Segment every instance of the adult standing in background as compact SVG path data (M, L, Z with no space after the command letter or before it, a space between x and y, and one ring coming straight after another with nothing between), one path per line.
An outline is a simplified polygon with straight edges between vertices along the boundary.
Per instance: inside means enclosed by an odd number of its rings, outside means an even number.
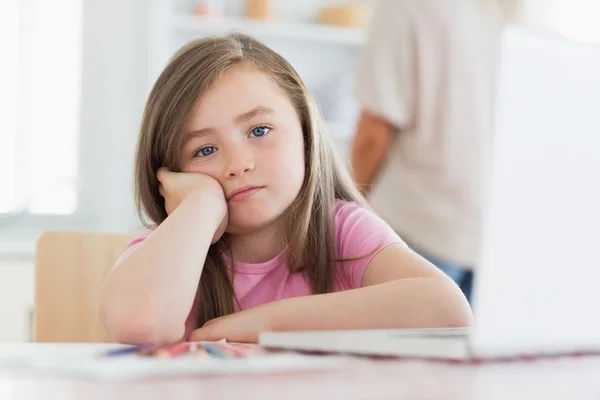
M486 148L490 145L496 62L503 19L499 4L492 0L384 0L376 3L368 31L368 38L361 57L355 93L362 109L352 147L351 161L355 180L377 213L393 227L410 246L454 279L470 301L473 271L478 253L482 207L483 175Z

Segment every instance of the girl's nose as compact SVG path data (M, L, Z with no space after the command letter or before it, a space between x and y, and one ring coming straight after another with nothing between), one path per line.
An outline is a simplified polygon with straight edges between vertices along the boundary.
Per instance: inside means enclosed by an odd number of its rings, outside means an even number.
M251 171L255 168L255 161L250 152L246 151L235 150L235 151L230 152L225 173L227 177L237 177L242 176L247 173Z

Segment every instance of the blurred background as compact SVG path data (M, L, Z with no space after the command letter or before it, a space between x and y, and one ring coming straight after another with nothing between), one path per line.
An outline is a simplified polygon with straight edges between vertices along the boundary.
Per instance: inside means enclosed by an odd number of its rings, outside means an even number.
M30 338L33 297L33 269L35 258L35 241L41 232L52 229L122 232L133 232L141 228L132 200L132 167L135 143L145 100L153 82L172 53L190 39L238 30L251 34L280 52L297 69L318 101L337 147L346 163L359 109L352 95L356 68L369 18L371 1L302 0L126 0L3 0L0 4L0 46L3 56L0 65L0 341L26 341ZM589 42L600 41L600 0L472 0L501 2L507 19L555 31L576 40Z

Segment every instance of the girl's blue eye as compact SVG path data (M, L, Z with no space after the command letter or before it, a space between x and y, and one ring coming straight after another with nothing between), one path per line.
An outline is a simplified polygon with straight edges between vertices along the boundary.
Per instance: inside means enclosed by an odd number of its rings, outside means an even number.
M201 148L196 154L197 156L202 157L206 157L212 155L215 151L216 153L216 148L212 146L206 146L208 147Z
M250 134L251 136L256 137L261 137L265 135L272 129L266 126L260 126L255 128L250 132Z

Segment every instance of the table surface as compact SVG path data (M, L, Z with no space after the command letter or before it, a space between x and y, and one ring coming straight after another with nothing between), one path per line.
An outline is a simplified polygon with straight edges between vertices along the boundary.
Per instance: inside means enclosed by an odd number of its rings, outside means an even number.
M468 364L418 360L376 360L361 358L349 358L344 368L320 371L286 372L246 375L172 377L118 381L103 381L35 375L25 376L0 370L0 400L100 399L123 400L142 398L146 400L171 398L179 400L204 398L217 399L241 398L245 400L270 398L303 399L468 399L600 399L600 356L584 356L540 359L529 361ZM5 345L0 345L0 355L25 353L42 348L59 355L64 345ZM95 350L98 346L82 344L81 349Z

